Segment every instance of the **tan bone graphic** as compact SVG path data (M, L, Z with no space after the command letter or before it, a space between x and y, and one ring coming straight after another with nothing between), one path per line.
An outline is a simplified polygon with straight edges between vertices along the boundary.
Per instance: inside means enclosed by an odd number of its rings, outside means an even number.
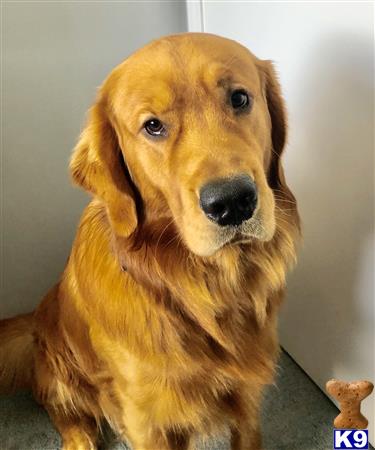
M360 412L361 401L370 395L374 387L372 383L368 381L360 381L346 382L334 379L332 379L326 383L326 390L331 396L339 402L340 414L334 419L334 427L342 429L365 429L368 425L368 420Z

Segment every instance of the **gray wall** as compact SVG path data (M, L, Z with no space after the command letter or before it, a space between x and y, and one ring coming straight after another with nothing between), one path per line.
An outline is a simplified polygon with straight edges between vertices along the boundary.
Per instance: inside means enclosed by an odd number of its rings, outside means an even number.
M95 97L96 89L111 69L136 49L154 38L167 34L187 31L185 1L162 2L153 0L149 2L103 3L53 3L31 2L3 4L3 55L2 120L3 130L2 195L3 207L1 225L2 245L1 266L2 283L1 288L0 318L32 310L47 290L58 279L69 253L79 217L88 197L71 186L67 168L70 154L84 121L86 111Z

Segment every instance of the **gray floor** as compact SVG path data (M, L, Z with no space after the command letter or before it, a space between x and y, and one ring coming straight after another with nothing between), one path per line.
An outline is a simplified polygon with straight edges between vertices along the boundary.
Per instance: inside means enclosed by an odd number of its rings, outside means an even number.
M267 392L262 415L263 423L263 433L266 450L325 450L332 449L332 422L337 413L337 409L285 352L281 357L279 371L276 385L269 388ZM54 450L59 448L61 441L51 424L45 411L37 405L29 394L22 393L9 397L0 397L0 450ZM228 450L228 441L224 436L201 445L201 450ZM106 450L114 450L127 449L124 445L117 443L112 439L108 439L108 443L102 448Z

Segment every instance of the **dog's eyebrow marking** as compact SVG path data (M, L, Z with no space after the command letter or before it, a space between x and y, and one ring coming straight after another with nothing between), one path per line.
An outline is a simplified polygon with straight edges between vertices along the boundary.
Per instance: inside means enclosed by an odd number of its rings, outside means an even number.
M220 77L217 82L217 86L220 87L227 88L228 86L229 85L233 83L233 78L230 76L226 76L224 77Z
M152 115L165 114L171 111L176 102L178 98L178 93L174 92L172 84L163 83L158 89L156 86L154 91L146 96L141 95L135 107L134 107L132 115L134 116L138 116L147 114Z

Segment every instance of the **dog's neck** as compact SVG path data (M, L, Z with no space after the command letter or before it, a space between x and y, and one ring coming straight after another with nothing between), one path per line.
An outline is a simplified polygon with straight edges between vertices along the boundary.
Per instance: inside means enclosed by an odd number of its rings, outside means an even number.
M237 334L246 321L251 321L255 329L261 329L274 310L275 294L278 299L283 289L288 266L295 260L294 236L295 231L293 223L280 221L273 238L270 242L259 242L255 240L247 244L228 245L219 250L214 256L207 258L198 257L190 252L182 241L173 224L168 226L161 220L159 224L145 224L129 239L114 237L116 253L119 263L141 288L146 290L151 301L159 303L169 310L182 314L195 323L224 348L232 353L236 353L235 340L227 337Z

